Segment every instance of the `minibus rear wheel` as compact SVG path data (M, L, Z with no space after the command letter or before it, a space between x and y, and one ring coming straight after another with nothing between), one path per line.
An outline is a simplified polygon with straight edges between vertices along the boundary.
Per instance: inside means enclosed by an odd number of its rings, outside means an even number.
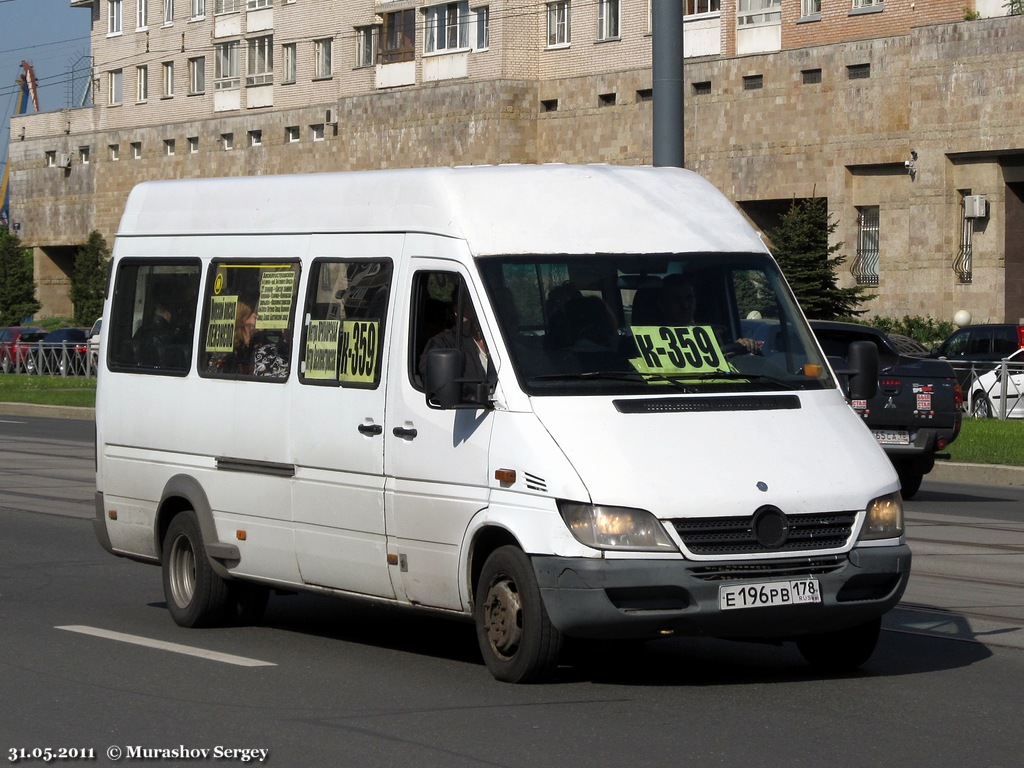
M825 672L843 672L852 671L866 662L874 652L880 632L881 619L878 618L844 630L804 636L796 639L797 646L804 659L814 667Z
M503 682L522 683L543 681L550 676L557 664L562 642L562 635L551 623L543 603L532 565L526 555L517 547L508 545L496 549L485 561L478 583L474 611L478 642L486 665L495 678Z
M163 547L163 584L166 603L171 616L178 625L188 627L202 627L216 625L224 621L229 593L227 583L214 572L207 558L196 513L190 508L177 514L171 521L164 538Z

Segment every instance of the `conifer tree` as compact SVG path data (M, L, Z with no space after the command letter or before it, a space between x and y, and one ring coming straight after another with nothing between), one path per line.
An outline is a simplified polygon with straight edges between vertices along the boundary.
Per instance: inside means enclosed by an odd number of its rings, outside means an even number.
M105 240L99 232L94 230L90 234L86 244L79 249L76 255L69 296L74 306L74 318L76 325L89 326L101 315L102 311L110 252Z
M863 286L843 287L838 286L837 270L847 259L839 253L843 243L828 244L838 225L827 208L827 199L818 197L794 200L789 209L782 217L780 225L768 234L774 245L773 253L808 318L827 320L861 315L868 310L859 308L861 304L874 298L874 295L867 295Z
M31 251L22 247L20 239L5 227L0 226L0 326L17 325L34 314L41 307L36 298Z

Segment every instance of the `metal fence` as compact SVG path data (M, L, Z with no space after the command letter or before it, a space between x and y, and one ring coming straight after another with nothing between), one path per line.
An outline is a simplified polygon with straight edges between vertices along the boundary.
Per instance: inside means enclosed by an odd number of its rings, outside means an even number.
M95 377L97 370L97 356L82 342L63 342L59 343L35 344L29 349L12 349L5 353L1 362L3 373L10 374L45 375L69 377Z
M998 362L986 364L972 363L952 363L964 392L965 409L968 414L980 418L994 417L1003 420L1010 418L1024 418L1024 403L1020 399L1024 393L1024 362L1003 360Z

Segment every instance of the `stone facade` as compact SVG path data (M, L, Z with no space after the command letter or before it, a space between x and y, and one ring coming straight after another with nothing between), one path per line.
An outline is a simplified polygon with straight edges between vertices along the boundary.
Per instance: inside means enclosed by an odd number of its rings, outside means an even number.
M271 16L238 13L238 28L225 28L223 15L136 30L136 0L123 0L123 32L108 38L103 4L94 7L93 46L99 90L91 107L12 119L12 217L24 242L34 248L44 314L69 313L66 287L75 248L96 228L112 243L126 196L134 184L148 179L461 164L565 162L650 163L652 158L651 47L646 1L623 0L619 37L595 41L598 3L573 6L571 45L547 48L545 5L515 0L490 5L486 46L425 56L418 36L412 85L383 87L381 66L356 66L356 27L378 23L382 10L412 3L341 3L324 0L274 1ZM684 140L687 166L709 178L766 231L794 197L827 196L848 268L856 260L862 212L878 208L878 269L871 314L947 318L966 308L976 322L1018 319L1024 310L1024 201L1024 142L1015 105L1024 86L1024 17L961 21L963 5L925 0L912 7L875 8L855 14L823 2L819 20L802 19L787 2L782 9L781 50L686 59ZM206 91L190 95L189 59L214 56L213 44L268 34L299 42L295 82L284 83L278 45L272 84L239 87L238 108L220 109L212 63L206 63ZM963 195L985 195L988 215L968 221L972 245L969 280L952 268L962 260ZM334 29L332 77L313 78L312 46L321 29ZM735 51L735 3L722 3L722 51ZM122 71L123 101L113 106L103 88L115 63ZM148 98L138 101L134 74L140 65L149 69ZM172 63L173 90L166 94L161 76Z

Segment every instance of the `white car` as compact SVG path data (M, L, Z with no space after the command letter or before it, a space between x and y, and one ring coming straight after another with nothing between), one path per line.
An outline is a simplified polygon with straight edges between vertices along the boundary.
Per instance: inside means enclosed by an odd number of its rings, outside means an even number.
M974 417L1001 417L1004 398L1007 418L1024 418L1024 403L1021 398L1024 393L1024 348L1005 358L1006 374L1005 399L1002 383L1003 362L999 363L995 368L975 378L970 388L970 412Z
M97 319L89 332L89 337L88 346L92 364L92 369L96 370L99 354L101 324L102 326L102 319Z

